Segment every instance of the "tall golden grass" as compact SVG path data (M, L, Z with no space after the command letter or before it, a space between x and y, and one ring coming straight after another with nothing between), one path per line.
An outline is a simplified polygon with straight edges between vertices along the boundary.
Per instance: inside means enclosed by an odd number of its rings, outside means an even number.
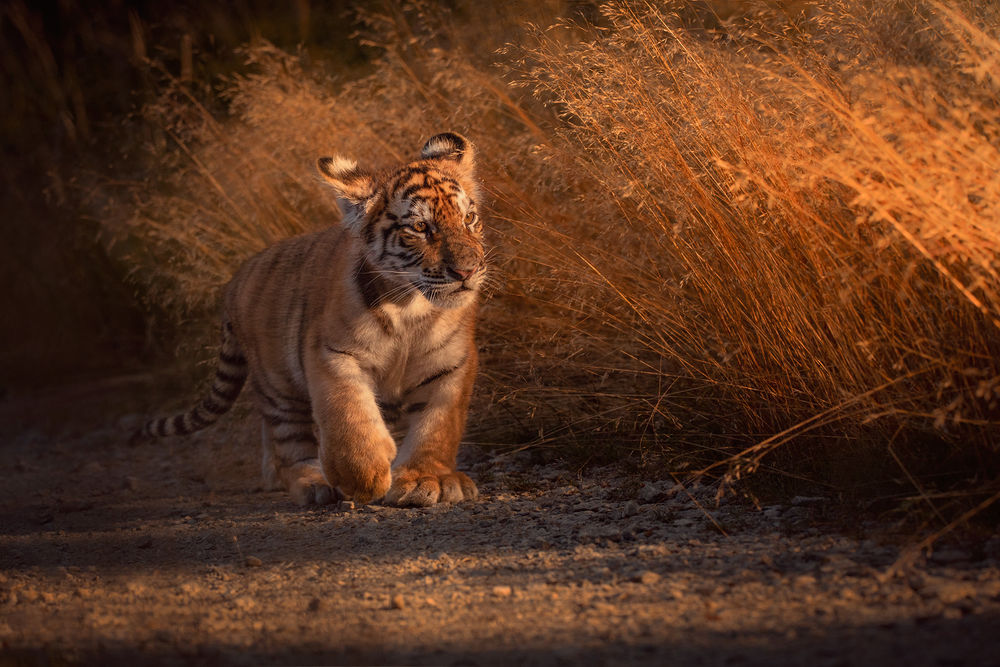
M226 79L222 95L228 113L214 114L180 81L169 82L159 104L148 107L155 179L126 188L128 216L107 214L106 232L131 263L151 305L185 322L209 322L221 287L242 260L281 237L336 222L336 209L312 173L315 157L338 152L375 165L408 158L426 136L445 129L461 130L479 145L501 287L483 308L484 373L470 440L524 446L580 446L591 452L654 454L666 472L726 462L735 478L755 469L782 444L806 437L832 437L837 446L809 456L848 456L932 438L995 463L1000 305L997 252L1000 157L1000 49L997 12L971 3L842 1L815 5L797 3L709 21L674 4L616 1L603 5L597 24L576 24L539 9L535 25L521 25L514 14L462 5L453 13L416 1L361 16L361 40L381 54L364 76L335 78L301 56L258 43L244 49L248 73Z

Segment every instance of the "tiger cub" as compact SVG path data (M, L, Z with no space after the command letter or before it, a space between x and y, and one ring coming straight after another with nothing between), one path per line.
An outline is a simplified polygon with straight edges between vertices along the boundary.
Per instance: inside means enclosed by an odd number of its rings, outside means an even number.
M231 407L248 378L263 425L263 473L269 487L283 486L299 504L326 504L343 496L364 503L379 499L395 505L420 506L477 498L477 486L455 466L477 367L477 352L474 340L478 295L487 270L472 143L456 133L442 133L427 140L417 160L379 173L360 168L354 161L339 157L318 159L319 172L335 193L342 215L342 224L280 242L245 262L226 288L222 310L222 342L211 390L187 413L147 422L143 434L157 437L186 434L208 426ZM391 432L402 434L398 445Z

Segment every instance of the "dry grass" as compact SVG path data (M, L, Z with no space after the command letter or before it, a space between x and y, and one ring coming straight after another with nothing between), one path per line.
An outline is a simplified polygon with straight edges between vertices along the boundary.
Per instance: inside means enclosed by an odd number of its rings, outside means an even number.
M519 27L512 13L475 14L472 3L451 15L421 2L364 16L363 39L382 53L366 77L336 80L297 56L260 43L245 50L250 72L225 83L226 116L211 114L176 81L147 115L162 139L149 154L157 163L156 182L133 184L129 218L109 218L107 232L131 260L151 304L181 321L208 321L221 286L241 260L280 237L335 222L336 210L311 173L315 156L338 152L375 164L410 157L424 137L446 128L466 132L479 146L503 288L484 308L482 398L469 437L480 442L655 454L668 471L728 461L734 478L757 468L779 446L804 435L834 437L835 446L809 455L847 457L932 436L995 466L1000 305L997 246L1000 157L1000 56L996 14L969 4L846 1L734 16L721 24L669 6L617 1L604 6L600 28L556 23L557 11L538 10L539 27Z

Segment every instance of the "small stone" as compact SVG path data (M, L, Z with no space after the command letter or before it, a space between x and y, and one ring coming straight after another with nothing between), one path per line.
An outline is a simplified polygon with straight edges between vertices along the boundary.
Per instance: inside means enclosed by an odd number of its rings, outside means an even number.
M245 559L245 565L248 567L258 567L262 566L262 561L260 558L253 556L247 556Z
M498 585L493 587L492 592L494 596L499 597L507 597L511 596L512 592L512 588L510 586L502 585Z
M661 579L660 575L652 571L647 570L640 573L634 580L645 585L651 585L656 583Z
M390 609L403 609L405 606L405 599L402 594L397 594L392 596L390 602Z
M338 509L342 511L350 511L355 509L355 505L354 501L348 500L341 500L338 504Z
M664 495L662 488L659 485L651 483L646 483L638 490L638 500L643 503L652 503L662 499Z
M633 500L625 502L621 507L618 507L614 512L614 517L617 519L622 519L634 516L639 513L639 505Z

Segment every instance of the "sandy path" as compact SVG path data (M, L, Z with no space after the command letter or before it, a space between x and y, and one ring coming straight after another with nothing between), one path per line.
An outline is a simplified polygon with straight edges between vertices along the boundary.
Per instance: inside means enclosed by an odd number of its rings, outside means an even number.
M302 510L278 494L257 491L253 433L236 419L186 440L129 447L120 429L90 424L53 428L42 400L30 409L8 400L3 407L4 445L0 453L0 662L194 663L617 664L892 664L923 665L1000 664L1000 544L995 538L977 558L950 548L901 578L881 576L897 552L876 539L882 526L861 523L851 536L829 532L818 520L827 503L809 498L759 511L733 504L705 512L667 484L639 487L628 477L605 469L581 477L560 469L470 452L466 462L484 495L478 502L416 510L380 507Z

